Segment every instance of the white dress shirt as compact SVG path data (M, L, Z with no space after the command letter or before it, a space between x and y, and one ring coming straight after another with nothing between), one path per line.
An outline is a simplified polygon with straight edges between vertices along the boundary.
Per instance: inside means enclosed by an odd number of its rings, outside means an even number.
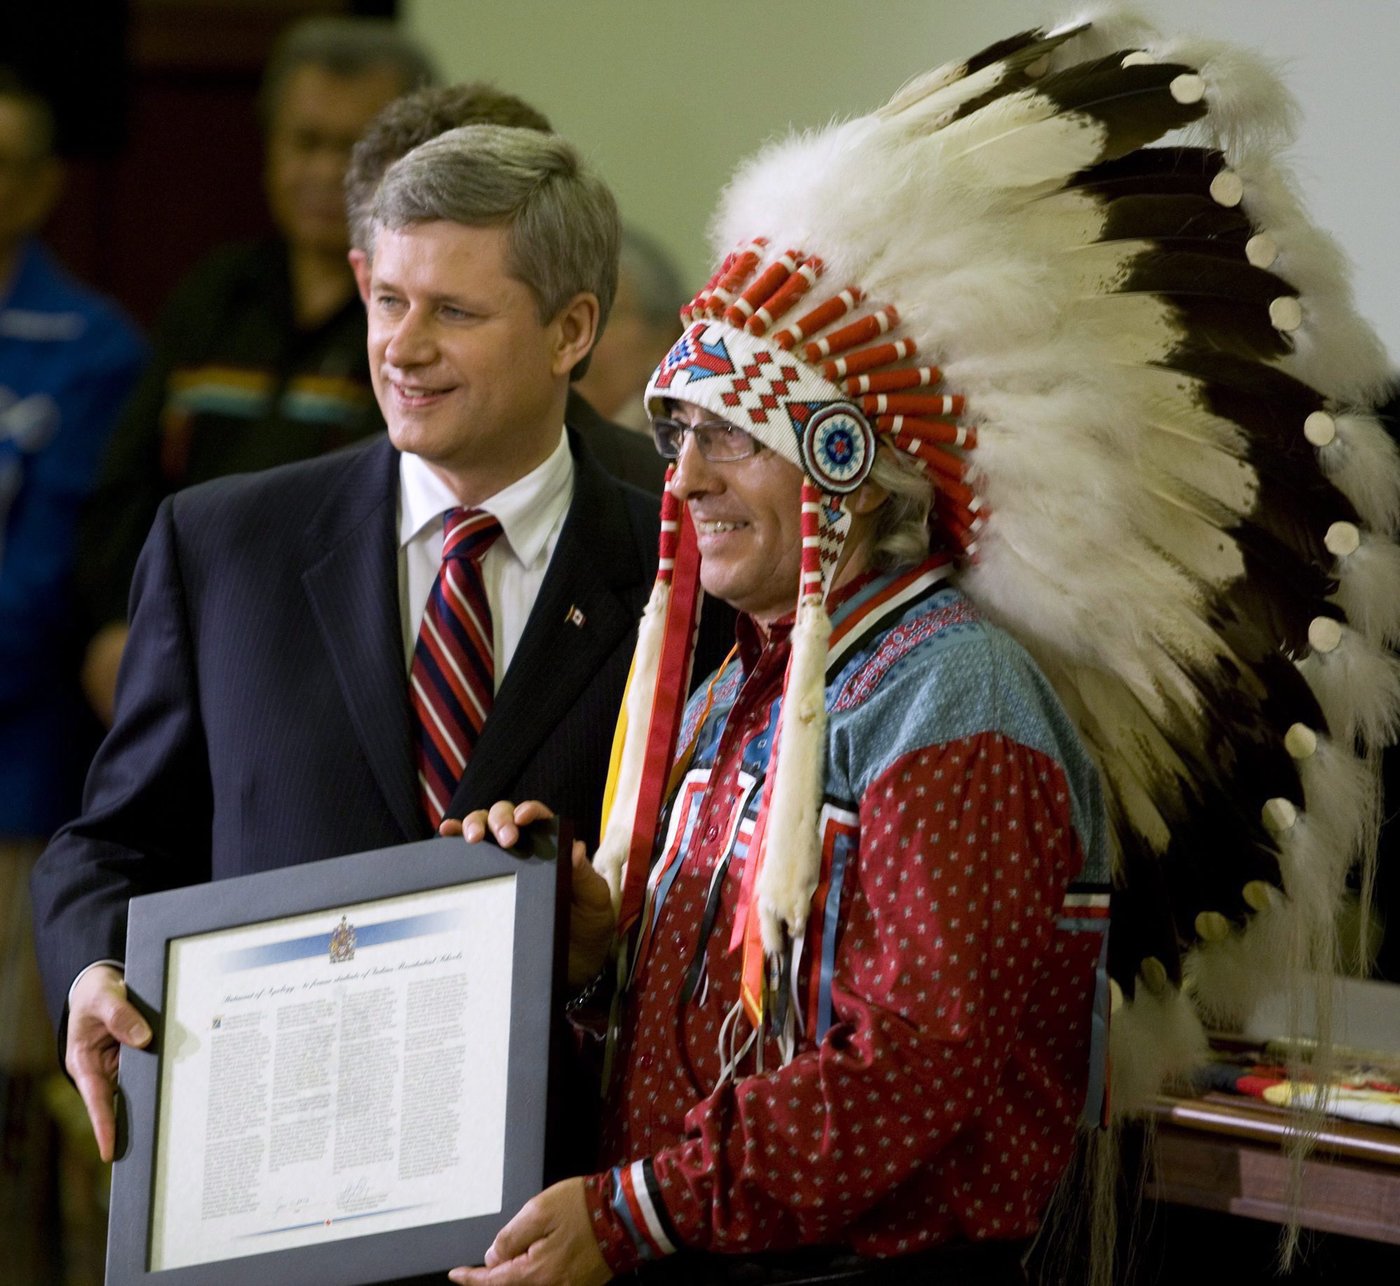
M549 565L572 498L574 467L567 437L561 428L559 444L543 464L477 506L497 518L503 532L483 557L481 571L492 618L495 684L497 689L511 661ZM443 541L443 515L460 504L443 480L420 458L407 452L400 456L398 585L406 669L410 669L426 603L439 571Z

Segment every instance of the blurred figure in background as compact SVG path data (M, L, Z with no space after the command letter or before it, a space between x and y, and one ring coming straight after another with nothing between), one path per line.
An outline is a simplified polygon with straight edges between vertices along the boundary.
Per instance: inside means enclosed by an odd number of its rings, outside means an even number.
M157 329L154 360L122 416L82 528L79 552L80 585L90 638L82 678L93 708L110 724L117 672L125 642L127 597L134 565L161 498L184 486L233 472L261 469L332 450L381 429L368 377L365 318L346 259L343 182L352 147L371 119L393 98L433 79L428 58L387 20L315 17L288 30L268 62L260 105L267 138L266 193L278 237L260 244L223 247L196 268L171 297Z
M624 230L616 301L600 340L570 387L564 418L580 434L598 461L613 477L660 496L667 463L656 454L646 418L633 425L647 434L642 439L611 422L615 408L626 405L629 396L638 402L649 373L678 333L679 288L674 274L659 249ZM453 128L486 123L553 133L550 121L530 104L485 82L467 82L449 86L424 88L398 99L377 116L356 145L345 180L345 195L351 247L349 257L362 295L367 303L369 212L380 179L391 164L417 146ZM656 346L651 310L642 321L637 300L654 305L660 295L666 300L666 339ZM606 407L593 400L595 391L606 395ZM600 362L606 370L601 378L594 378ZM643 363L637 356L642 350L649 355Z
M378 183L389 166L415 147L451 129L474 124L489 124L553 132L548 118L525 101L486 82L476 81L443 86L426 86L395 99L371 121L354 146L344 180L342 204L348 229L351 263L362 290L368 280L367 249L371 233L371 208Z
M611 319L593 354L591 366L577 386L600 415L650 438L651 430L642 395L650 375L680 334L679 310L686 301L675 266L658 242L633 227L624 227L620 261L618 294Z
M0 69L0 1142L0 1241L6 1246L6 1282L53 1280L44 1198L52 1174L52 1127L40 1100L40 1083L52 1067L53 1036L39 993L29 912L28 871L50 833L74 812L97 730L76 681L77 638L71 582L79 507L90 489L119 407L135 383L146 354L135 328L109 301L70 278L35 238L60 193L63 169L53 153L53 120L49 106L12 73Z

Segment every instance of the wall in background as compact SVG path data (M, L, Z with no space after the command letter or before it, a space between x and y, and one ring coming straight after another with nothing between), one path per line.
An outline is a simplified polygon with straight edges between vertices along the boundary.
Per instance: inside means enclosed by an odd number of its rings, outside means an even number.
M739 160L772 135L872 109L909 77L1068 8L1019 0L766 0L705 0L598 0L568 5L547 0L401 0L400 16L428 42L447 78L488 78L533 102L581 147L614 188L626 218L656 235L677 256L687 283L700 284L710 261L704 231L717 191ZM1357 299L1400 361L1400 260L1391 231L1400 205L1400 168L1388 123L1400 115L1394 51L1400 48L1400 4L1351 0L1148 0L1138 6L1168 28L1189 29L1246 43L1287 64L1287 78L1305 113L1293 165L1319 220L1338 235L1357 266Z
M103 0L101 21L75 22L69 6L37 4L19 8L20 31L11 44L0 45L0 59L13 58L54 101L69 173L63 198L44 231L44 239L71 270L90 284L117 298L144 327L152 325L171 290L192 266L219 243L268 235L271 231L262 185L263 139L253 103L267 56L281 29L312 14L357 12L392 17L380 0Z

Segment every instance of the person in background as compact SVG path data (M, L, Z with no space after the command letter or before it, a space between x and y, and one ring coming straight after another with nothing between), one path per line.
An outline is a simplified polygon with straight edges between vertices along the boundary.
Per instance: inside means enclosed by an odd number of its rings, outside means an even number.
M40 997L29 911L28 880L31 866L50 833L73 813L97 730L78 687L72 575L79 506L90 490L118 408L141 372L146 346L133 325L112 303L70 277L44 249L35 236L61 192L62 168L54 153L54 125L50 107L11 72L0 70L0 1136L5 1142L0 1168L0 1236L6 1247L8 1281L46 1280L50 1266L39 1233L53 1148L38 1087L52 1060L52 1035Z
M589 370L579 383L579 390L603 416L650 438L650 425L641 395L649 376L680 333L676 318L685 299L677 270L662 247L655 240L634 227L624 226L620 264L617 302L608 329L595 350Z
M604 333L570 388L565 414L567 423L580 434L602 466L615 477L659 496L666 467L647 438L639 438L610 420L613 412L631 397L638 402L648 374L675 334L673 319L667 329L668 336L643 364L635 360L636 345L645 343L649 331L639 324L637 278L646 286L639 296L656 303L658 275L668 269L659 252L624 229L616 300ZM485 82L468 82L440 87L426 87L395 100L378 115L355 146L346 176L346 204L351 243L349 258L362 294L367 303L369 212L376 187L387 168L413 148L450 129L473 124L495 124L552 132L549 119L526 102ZM607 409L584 399L594 384L608 399ZM673 318L680 299L668 293L666 307ZM622 341L614 341L615 327L621 331ZM601 362L605 370L600 379L596 373Z
M79 547L80 590L89 638L82 679L93 708L110 725L118 670L127 635L127 598L137 558L161 498L184 486L234 472L260 469L330 451L381 429L365 357L365 320L345 258L347 246L342 187L351 148L371 119L393 98L434 78L428 57L388 21L362 18L313 18L291 28L277 44L266 70L259 105L266 136L265 190L277 237L257 244L222 247L194 269L174 292L157 326L154 359L123 413L82 523Z

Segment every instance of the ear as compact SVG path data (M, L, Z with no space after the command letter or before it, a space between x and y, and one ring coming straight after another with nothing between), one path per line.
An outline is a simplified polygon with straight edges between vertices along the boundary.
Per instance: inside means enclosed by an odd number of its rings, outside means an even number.
M591 350L598 335L600 310L597 297L592 292L580 292L563 306L551 323L556 330L552 371L557 376L566 376Z
M353 248L348 251L347 257L355 279L359 295L364 305L368 308L369 300L369 291L371 271L369 257L365 250L358 248Z
M862 515L871 514L888 500L890 492L872 480L868 479L845 497L845 506L850 513Z

